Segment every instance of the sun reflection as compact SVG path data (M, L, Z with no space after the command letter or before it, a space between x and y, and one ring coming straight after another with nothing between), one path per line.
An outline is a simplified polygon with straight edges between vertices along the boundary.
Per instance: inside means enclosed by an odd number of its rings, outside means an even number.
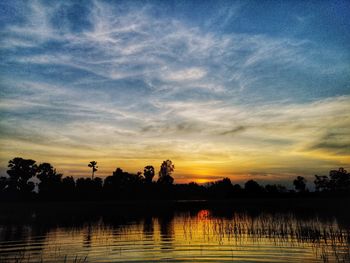
M18 248L21 247L26 262L37 262L41 261L50 262L82 262L89 261L128 262L132 261L155 262L163 262L173 257L174 261L206 261L211 262L226 261L226 259L254 262L261 261L262 256L275 261L284 262L290 259L300 262L318 262L323 259L327 262L347 262L350 257L348 248L349 232L338 225L336 221L322 220L315 218L307 218L301 219L292 214L268 214L264 213L253 216L246 213L233 213L222 217L204 208L194 213L172 214L163 214L158 217L148 217L143 220L120 223L116 223L105 218L105 223L90 222L86 224L63 227L52 227L47 233L37 232L33 226L32 236L21 244L11 247L11 240L0 240L0 247L7 245L8 249L0 250L0 261L18 262L14 259L18 256ZM5 228L0 227L0 239L13 228ZM205 260L209 258L214 260Z
M209 218L211 214L209 210L205 209L201 210L200 210L197 215L197 218L202 221L204 220L208 220L208 218Z

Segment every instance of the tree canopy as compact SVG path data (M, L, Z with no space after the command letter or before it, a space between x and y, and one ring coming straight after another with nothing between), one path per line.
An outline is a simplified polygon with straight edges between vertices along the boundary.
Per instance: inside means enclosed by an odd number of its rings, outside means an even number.
M175 167L171 160L164 160L160 166L158 179L154 182L155 168L151 165L145 166L143 172L131 173L125 171L121 168L116 168L112 174L104 178L94 177L94 173L97 169L97 161L90 162L89 166L92 170L92 177L74 178L70 176L63 177L50 163L36 164L35 160L16 157L8 162L8 177L0 177L0 200L73 200L104 200L135 199L139 200L148 199L156 200L169 199L227 199L248 196L278 196L299 194L304 196L310 194L306 186L307 180L301 175L292 180L297 193L279 184L268 184L264 186L253 180L248 180L242 188L240 184L233 184L229 178L219 180L201 185L193 182L188 184L174 184L173 174ZM337 194L350 195L350 175L345 169L340 168L336 170L331 170L328 176L315 175L315 194Z

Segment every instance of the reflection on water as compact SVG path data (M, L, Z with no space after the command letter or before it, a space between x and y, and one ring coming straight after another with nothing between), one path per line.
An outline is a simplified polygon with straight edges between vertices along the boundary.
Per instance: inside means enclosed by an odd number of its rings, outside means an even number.
M248 211L236 211L232 210L221 213L205 209L179 211L171 210L161 213L131 214L125 211L117 214L109 213L91 217L81 216L77 213L62 216L41 214L37 212L22 221L0 221L0 262L101 262L187 262L191 261L204 262L244 261L255 262L350 262L349 249L350 238L349 226L338 223L337 218L333 217L321 218L315 215L300 217L291 213L279 213L263 212L255 214Z

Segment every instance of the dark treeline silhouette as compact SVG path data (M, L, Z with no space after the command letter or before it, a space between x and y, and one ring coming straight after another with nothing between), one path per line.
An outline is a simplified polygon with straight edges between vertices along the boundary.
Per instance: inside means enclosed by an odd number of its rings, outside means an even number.
M171 160L166 160L161 164L157 180L154 180L155 170L153 166L149 165L145 167L143 172L132 174L117 168L112 174L104 179L95 176L98 167L96 161L91 161L88 165L92 170L91 178L87 177L74 179L70 176L64 177L49 163L36 164L34 160L16 157L8 162L8 177L0 177L0 200L6 201L17 200L67 201L72 200L90 201L101 200L195 200L228 199L243 197L259 197L263 196L270 197L311 196L350 196L350 174L342 168L330 171L329 176L321 176L315 175L315 192L310 192L306 186L307 180L300 175L292 181L296 190L289 190L284 186L276 184L270 184L263 186L253 180L246 181L243 188L240 184L233 184L229 178L224 179L202 185L192 182L188 184L174 184L174 178L171 176L175 168Z

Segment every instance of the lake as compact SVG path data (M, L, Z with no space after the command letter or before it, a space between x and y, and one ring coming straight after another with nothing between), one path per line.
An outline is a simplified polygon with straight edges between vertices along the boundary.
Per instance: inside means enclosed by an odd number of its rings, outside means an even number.
M0 262L350 262L350 227L346 218L336 215L306 211L301 212L271 209L252 209L229 207L219 208L196 205L186 205L180 208L164 206L154 207L148 203L141 207L118 206L112 205L76 206L68 208L63 205L57 206L48 204L48 208L22 206L0 215Z

